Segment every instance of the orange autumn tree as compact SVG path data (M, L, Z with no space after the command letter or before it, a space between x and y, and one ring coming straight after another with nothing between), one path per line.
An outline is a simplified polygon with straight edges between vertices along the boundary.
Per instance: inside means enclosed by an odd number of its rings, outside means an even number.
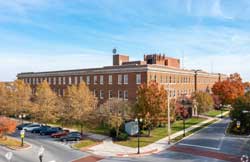
M6 134L15 132L16 126L16 121L10 119L6 117L0 117L0 139L5 137L6 135Z
M244 94L244 86L242 82L242 80L239 74L237 73L233 73L235 74L231 74L229 78L227 80L216 82L212 88L213 93L219 97L223 105L224 104L232 104L235 100L237 97L245 95Z
M148 129L149 132L148 133L150 137L150 133L151 127L161 120L161 115L159 114L165 113L166 115L167 96L166 92L163 86L161 86L156 82L152 81L147 84L145 83L140 86L137 91L137 99L134 110L135 114L138 118L142 118L144 121L144 123Z

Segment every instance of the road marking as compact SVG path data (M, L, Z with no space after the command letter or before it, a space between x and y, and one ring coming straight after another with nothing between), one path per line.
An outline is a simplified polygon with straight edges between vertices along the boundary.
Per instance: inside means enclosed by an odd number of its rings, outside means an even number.
M187 144L183 143L177 143L180 145L189 146L193 147L197 147L209 149L216 150L220 150L220 148L214 147L210 147L198 145Z

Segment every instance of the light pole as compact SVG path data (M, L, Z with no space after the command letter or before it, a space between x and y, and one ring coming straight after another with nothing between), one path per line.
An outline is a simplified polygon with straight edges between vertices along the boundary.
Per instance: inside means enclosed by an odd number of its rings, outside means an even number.
M222 104L220 104L221 116L221 118L223 118L222 111L223 111L222 107L223 109Z
M168 85L166 89L165 89L167 93L167 108L168 114L167 112L168 126L168 132L167 130L168 134L168 144L172 143L171 142L171 137L170 139L171 133L171 128L170 113L170 89L171 91L170 87L170 83L166 84Z
M185 137L185 123L186 113L187 113L185 109L185 104L184 106L185 102L184 98L186 94L181 94L183 95L182 102L183 108L182 112L183 124L183 137Z
M26 116L26 114L20 114L19 116L19 120L20 118L23 125L23 120Z
M138 148L137 154L140 154L140 123L142 122L142 118L138 119L136 117L135 122L137 122L138 126L138 132L137 136Z

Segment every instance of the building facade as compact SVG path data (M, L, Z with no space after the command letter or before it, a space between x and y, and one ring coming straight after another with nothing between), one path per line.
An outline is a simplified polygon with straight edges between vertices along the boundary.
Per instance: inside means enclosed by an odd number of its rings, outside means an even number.
M67 86L76 85L83 81L85 82L93 93L98 99L99 103L103 103L108 99L113 98L117 98L125 100L134 101L136 100L136 93L138 86L144 83L148 83L151 81L155 81L169 89L169 94L171 98L175 98L184 94L188 96L197 91L210 91L214 83L220 80L224 80L228 76L217 73L208 73L201 70L186 70L180 68L180 60L175 58L166 57L165 55L156 54L148 55L144 55L144 61L129 61L129 57L125 55L115 54L113 56L113 65L99 68L81 69L60 71L38 72L19 73L17 76L18 79L22 79L26 83L31 84L32 92L34 93L38 84L45 80L49 83L53 91L60 95L64 96Z

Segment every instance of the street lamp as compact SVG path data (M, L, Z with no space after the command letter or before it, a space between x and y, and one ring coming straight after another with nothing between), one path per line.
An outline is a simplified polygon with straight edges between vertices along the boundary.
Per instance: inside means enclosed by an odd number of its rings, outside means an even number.
M26 114L20 114L19 117L19 119L21 119L23 125L23 120L26 116Z
M168 87L166 88L167 96L167 108L168 114L167 112L168 126L168 132L167 130L168 134L168 144L172 143L171 142L171 137L170 139L171 132L171 128L170 113L170 89L171 91L170 87L170 83L168 83Z
M183 95L182 102L183 108L182 112L183 124L183 129L184 133L183 131L183 137L185 137L185 118L187 114L186 115L185 104L184 106L185 102L184 98L186 94L181 94Z
M138 140L137 139L138 143L138 149L137 154L140 154L140 123L143 121L141 117L138 121L137 117L135 120L136 123L137 121L138 127L138 132L137 136Z
M223 111L222 107L223 108L222 104L218 105L220 106L221 114L221 118L223 118L222 111Z

